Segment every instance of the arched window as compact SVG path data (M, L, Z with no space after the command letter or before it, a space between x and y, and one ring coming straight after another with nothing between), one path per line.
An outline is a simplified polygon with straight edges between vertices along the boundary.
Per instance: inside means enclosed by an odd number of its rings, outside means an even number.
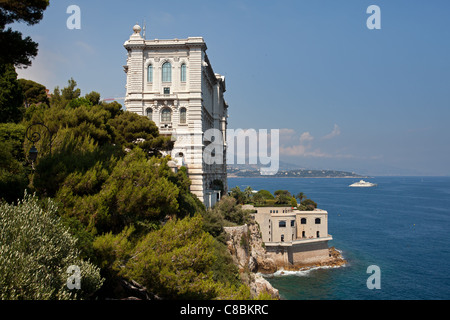
M165 62L162 66L162 82L171 82L171 74L172 68L170 62Z
M181 82L186 82L186 64L183 63L181 66Z
M186 108L182 107L180 110L180 123L185 124L187 119L186 114Z
M153 67L150 63L150 65L148 65L147 70L147 82L152 83L153 81Z
M161 112L161 122L164 123L170 123L171 121L171 110L168 108L163 108Z
M307 222L306 218L301 218L301 224L306 224Z
M321 219L320 218L316 218L315 220L315 224L321 224Z
M146 111L146 117L147 115L148 119L153 120L152 117L153 119L153 112L152 108L147 108Z

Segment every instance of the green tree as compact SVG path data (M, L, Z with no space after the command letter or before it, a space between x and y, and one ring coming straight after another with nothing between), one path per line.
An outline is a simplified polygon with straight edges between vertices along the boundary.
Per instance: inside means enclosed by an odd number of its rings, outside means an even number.
M297 207L298 204L295 197L292 197L290 203L291 207Z
M43 17L43 13L49 4L49 0L23 0L19 1L13 0L2 0L0 3L0 65L9 64L19 67L26 67L31 65L31 60L37 55L38 49L38 44L32 41L31 37L22 38L22 32L14 31L10 28L6 29L6 25L16 22L24 22L28 25L33 25L39 22Z
M242 225L250 221L250 216L248 210L243 210L241 205L237 203L236 199L232 197L224 196L211 210L216 211L227 221L228 221L227 225Z
M299 200L299 202L300 202L304 201L302 200L306 198L305 194L302 192L300 192L296 194L295 197L295 198Z
M253 194L253 200L256 206L257 205L264 205L266 201L262 194L258 193L257 192L254 196Z
M285 190L278 190L274 192L274 193L276 200L276 202L274 203L281 204L290 204L292 196L291 195L289 191Z
M191 218L187 217L182 220L173 220L168 222L160 230L150 233L138 243L132 253L132 257L127 263L122 272L125 276L134 279L143 284L152 292L156 292L164 298L177 299L211 299L217 297L218 284L214 281L211 269L215 258L213 252L214 240L212 236L203 231L201 216Z
M99 289L103 281L100 276L99 269L89 262L80 259L80 254L76 247L76 239L72 237L67 228L61 223L56 213L57 209L53 201L47 202L45 210L40 207L37 198L26 195L24 199L19 202L17 206L5 204L0 205L0 299L5 300L17 299L22 300L27 299L38 300L57 299L79 299L88 298ZM69 291L67 287L68 273L68 267L73 265L79 267L81 271L81 289Z
M250 203L252 201L253 193L253 189L249 186L247 186L244 190L244 203Z
M56 197L64 206L65 212L68 216L76 216L91 232L120 232L124 227L133 223L160 220L166 215L176 215L179 208L178 199L179 191L177 186L169 180L169 176L173 174L167 164L167 160L153 158L148 160L142 150L136 148L124 157L116 162L110 160L111 167L106 167L100 162L82 174L76 171L68 175L57 192Z
M65 107L71 100L76 99L80 97L81 91L78 87L76 89L77 83L72 77L69 81L68 79L68 85L61 90L60 90L59 86L56 86L51 97L50 102L52 106ZM87 98L86 101L90 101ZM75 105L78 106L80 105Z
M13 65L11 64L0 64L0 105L1 121L2 123L9 122L13 122L17 123L21 121L23 116L24 111L23 102L23 97L22 90L19 83L17 79L17 74Z
M266 190L259 190L258 193L259 194L265 199L268 200L272 200L276 198L268 191Z
M203 220L201 216L197 216L170 220L161 228L141 236L136 236L139 234L133 226L127 227L119 234L108 233L96 238L94 244L97 260L107 278L103 288L112 290L121 277L130 280L134 280L145 285L148 291L166 299L250 299L250 290L240 282L239 273L225 244L214 239L211 235L204 231Z
M317 209L317 203L310 199L306 199L301 202L301 206L302 210L311 211L313 211L316 207Z
M76 136L77 130L64 129L57 132L56 137L53 141L53 148L51 156L48 151L48 139L44 138L42 143L36 145L39 151L38 161L36 165L32 181L32 185L37 193L42 196L54 197L63 184L67 177L72 174L78 174L82 175L99 163L103 169L111 171L116 160L115 156L121 153L115 146L105 146L100 148L93 138L89 136ZM104 175L100 175L96 178L100 179Z
M91 105L96 105L100 104L100 93L93 91L85 95L85 98L91 102L93 104Z
M128 260L131 258L131 254L134 247L136 245L133 240L133 233L135 233L135 228L131 226L123 229L121 233L115 234L109 232L95 238L92 245L94 251L93 260L101 268L102 276L106 279L99 294L100 295L105 294L107 297L112 298L111 294L116 290L117 284L122 278L119 273Z
M242 192L238 186L237 186L233 188L232 188L230 192L231 197L233 197L236 201L236 202L240 204L244 204L245 202L245 195L243 191Z
M17 79L20 85L23 92L25 104L27 108L33 104L38 104L43 103L47 105L47 107L51 104L47 95L47 90L45 86L31 80L21 79Z
M169 182L170 181L178 187L179 193L177 199L179 205L179 209L177 215L179 217L192 216L197 213L202 215L206 210L205 206L198 197L190 192L191 181L189 179L186 167L181 167L175 175L168 175Z
M165 150L167 151L173 149L173 141L171 141L170 137L166 137L159 135L159 131L154 122L150 120L146 117L140 116L135 113L129 112L125 112L107 122L115 130L116 142L128 149L132 149L137 146L148 153L151 156L156 156L160 155L160 151Z
M8 202L12 202L22 198L27 187L28 183L28 168L23 163L25 159L22 145L24 140L25 132L25 128L23 125L11 123L0 124L0 198Z
M75 89L77 85L77 83L72 77L69 81L68 79L68 86L62 89L61 94L63 100L69 101L73 99L75 99L79 97L81 93L81 91L79 88Z

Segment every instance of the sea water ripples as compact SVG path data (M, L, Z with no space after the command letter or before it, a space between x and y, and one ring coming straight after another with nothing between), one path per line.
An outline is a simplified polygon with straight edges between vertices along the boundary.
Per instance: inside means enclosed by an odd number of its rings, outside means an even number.
M367 180L379 184L373 188L347 188L354 179L248 178L233 178L228 180L229 187L250 185L255 190L265 189L271 192L282 189L295 193L302 192L318 203L320 208L328 211L328 229L333 238L329 245L341 250L347 262L346 267L334 268L321 267L298 271L280 271L266 278L278 290L283 299L348 299L381 299L385 300L450 299L450 277L448 271L450 231L450 177L375 177ZM381 271L381 289L368 289L367 280L370 275L367 271L370 265L378 265Z

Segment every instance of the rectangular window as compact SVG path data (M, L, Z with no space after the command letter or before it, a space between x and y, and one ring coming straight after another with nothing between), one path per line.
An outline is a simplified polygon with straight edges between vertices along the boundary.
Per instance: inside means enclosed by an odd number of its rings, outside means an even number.
M291 220L291 227L294 227L295 225L295 220Z
M164 123L170 123L171 121L171 112L169 108L164 108L161 112L161 122Z
M279 227L282 228L286 227L286 221L279 221Z
M146 111L147 117L150 119L148 120L152 120L152 116L153 110L150 108L149 107Z
M153 66L151 65L149 65L147 69L147 81L151 83L152 81L153 83Z
M180 109L180 122L181 124L185 124L186 122L186 107L185 109L184 107Z
M162 69L162 81L165 82L171 82L171 70L172 68L170 63L168 62L167 62L163 64Z
M168 87L164 87L164 94L170 94L170 88Z
M186 82L186 64L182 64L181 67L181 82Z

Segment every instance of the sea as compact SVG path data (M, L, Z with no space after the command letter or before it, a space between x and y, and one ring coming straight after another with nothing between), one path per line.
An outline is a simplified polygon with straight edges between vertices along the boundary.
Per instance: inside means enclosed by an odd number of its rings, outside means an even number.
M318 203L318 207L328 211L328 229L333 238L328 244L339 250L347 261L346 266L335 268L315 268L307 271L291 272L279 272L265 277L280 293L281 299L288 300L446 300L450 298L450 177L374 177L363 180L378 184L369 188L350 188L350 184L360 180L352 178L268 178L228 178L229 189L238 186L242 189L248 186L255 190L265 189L271 192L282 189L295 194L302 192L309 198Z

